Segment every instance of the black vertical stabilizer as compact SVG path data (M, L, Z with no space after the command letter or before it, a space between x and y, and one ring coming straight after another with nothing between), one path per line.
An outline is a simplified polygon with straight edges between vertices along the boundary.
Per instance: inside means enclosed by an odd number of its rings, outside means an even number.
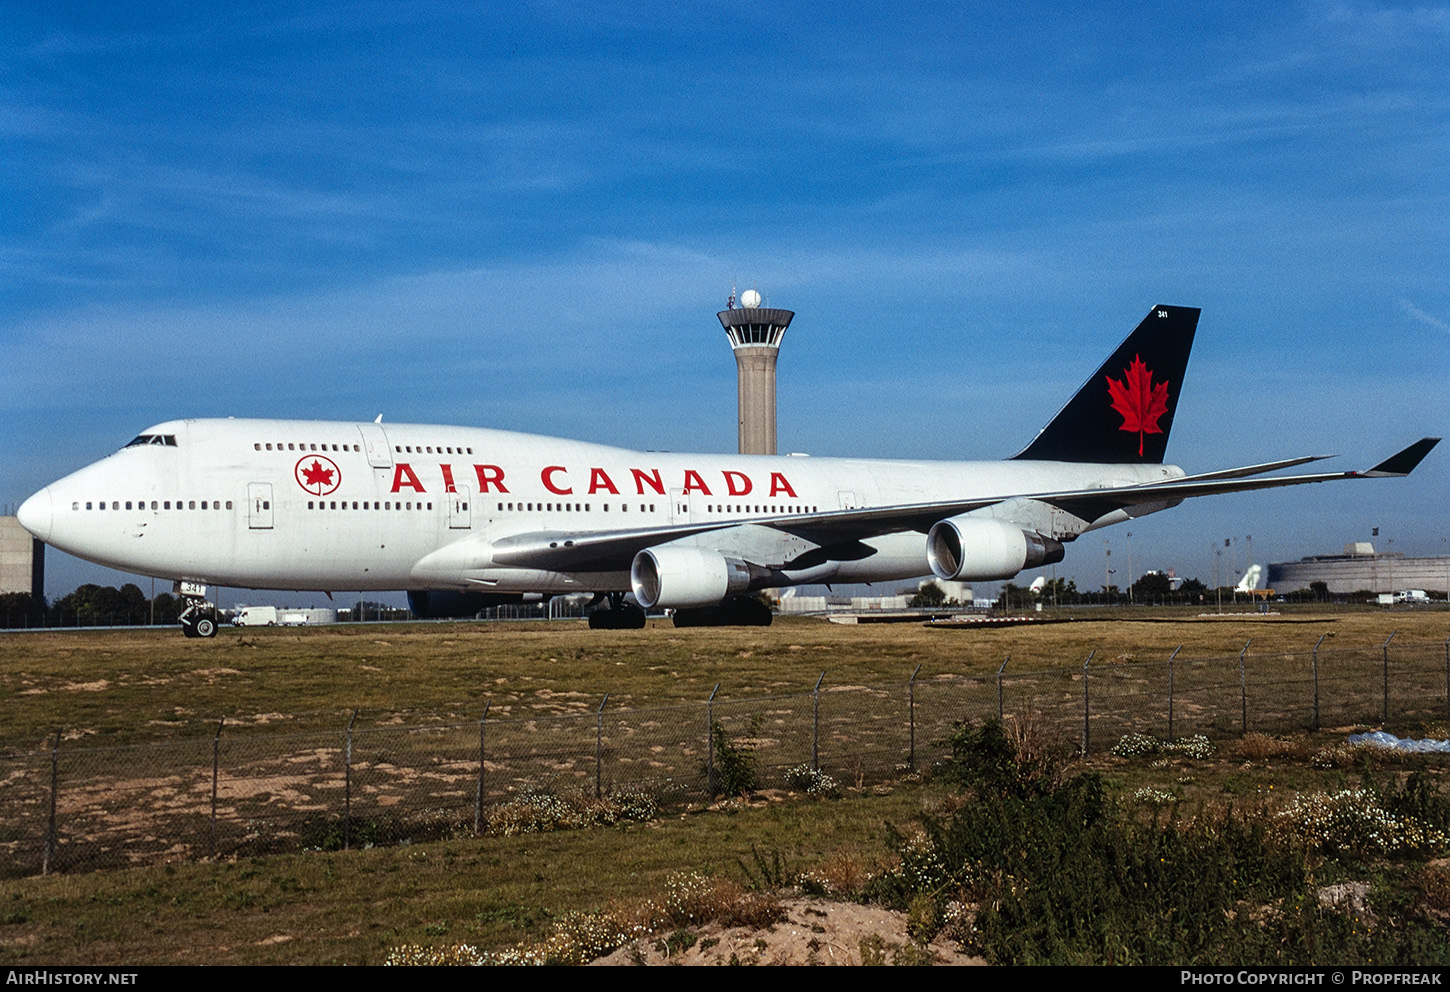
M1084 385L1015 459L1108 463L1162 463L1200 312L1198 308L1160 305L1154 308Z

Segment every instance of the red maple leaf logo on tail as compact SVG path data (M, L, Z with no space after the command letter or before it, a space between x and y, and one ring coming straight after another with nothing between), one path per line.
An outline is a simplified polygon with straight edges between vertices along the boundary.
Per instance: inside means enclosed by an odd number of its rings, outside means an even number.
M1169 382L1153 383L1151 372L1136 353L1133 361L1126 370L1122 381L1107 377L1112 408L1125 419L1119 430L1139 433L1139 457L1143 455L1143 436L1147 433L1159 434L1164 432L1157 422L1167 411Z

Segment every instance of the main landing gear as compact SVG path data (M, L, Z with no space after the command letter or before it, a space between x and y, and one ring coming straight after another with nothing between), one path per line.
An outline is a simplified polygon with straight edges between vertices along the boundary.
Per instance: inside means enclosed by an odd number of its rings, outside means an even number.
M609 602L609 607L594 610L588 617L590 629L611 629L618 630L645 628L646 614L638 606L624 601L625 594L621 592L612 592L607 594Z
M195 583L179 581L175 584L175 592L183 601L185 605L178 618L184 635L189 638L211 638L217 635L218 624L216 611L205 597L207 586Z
M754 626L770 626L774 615L769 607L759 600L748 596L734 596L716 606L699 608L677 609L674 614L674 626L679 627Z

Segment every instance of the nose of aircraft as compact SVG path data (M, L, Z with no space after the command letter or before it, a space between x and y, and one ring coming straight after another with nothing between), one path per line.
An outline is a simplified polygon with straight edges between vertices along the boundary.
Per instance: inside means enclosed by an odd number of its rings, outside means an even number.
M23 502L18 509L17 518L20 524L33 535L43 541L49 541L53 517L51 489L47 486Z

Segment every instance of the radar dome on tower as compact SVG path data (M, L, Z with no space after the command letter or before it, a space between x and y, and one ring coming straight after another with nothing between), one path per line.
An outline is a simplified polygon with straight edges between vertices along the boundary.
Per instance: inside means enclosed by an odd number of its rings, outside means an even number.
M741 294L740 300L742 307L749 308L758 308L761 303L761 297L757 290L750 289Z

